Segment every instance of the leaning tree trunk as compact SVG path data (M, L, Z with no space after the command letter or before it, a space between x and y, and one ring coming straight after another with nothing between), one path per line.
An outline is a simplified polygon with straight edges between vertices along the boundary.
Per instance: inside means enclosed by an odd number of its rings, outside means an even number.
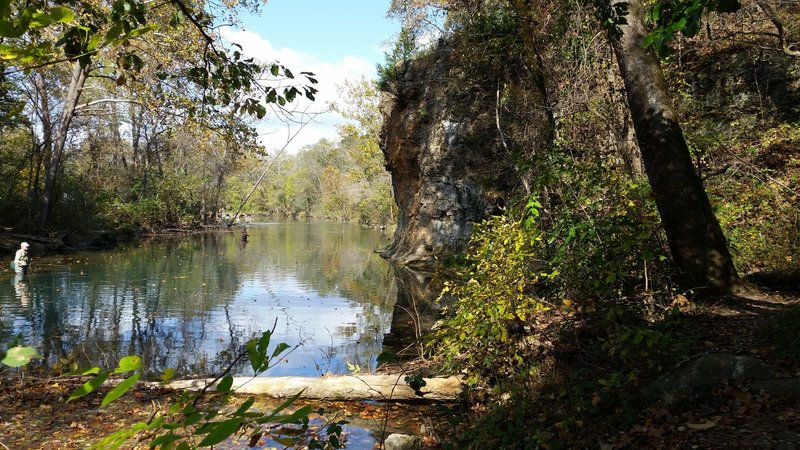
M627 98L644 164L660 215L674 262L686 287L708 286L728 290L737 277L725 237L711 207L708 197L696 172L665 83L659 62L654 55L642 46L647 33L642 18L641 6L637 0L624 0L630 6L626 24L621 25L622 37L612 40L614 51L625 86Z
M42 230L47 223L57 174L70 125L75 113L89 70L89 65L76 59L73 63L73 70L70 83L56 134L53 140L53 148L46 174L40 212L37 222L37 229Z

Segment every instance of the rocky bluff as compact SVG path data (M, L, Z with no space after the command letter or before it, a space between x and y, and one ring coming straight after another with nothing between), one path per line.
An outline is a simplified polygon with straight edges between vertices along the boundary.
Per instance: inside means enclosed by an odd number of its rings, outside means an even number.
M384 258L413 268L430 269L439 259L462 251L471 233L473 224L499 211L514 190L522 187L521 178L514 166L515 153L520 146L520 137L514 124L523 121L546 122L541 110L530 105L543 103L523 85L530 80L508 72L508 68L525 67L520 61L487 61L483 67L474 67L475 61L466 50L440 42L436 48L424 56L398 64L389 91L382 94L381 109L384 120L380 140L399 210L397 227L392 243L381 253ZM535 126L527 126L526 140L541 140ZM473 67L464 66L468 59Z

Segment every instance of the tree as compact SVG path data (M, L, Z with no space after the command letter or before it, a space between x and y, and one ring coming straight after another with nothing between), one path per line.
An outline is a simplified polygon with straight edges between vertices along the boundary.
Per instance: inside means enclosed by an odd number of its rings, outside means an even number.
M613 48L625 86L627 98L646 172L652 189L676 268L681 272L686 286L696 287L709 286L722 289L729 289L737 277L725 237L717 220L700 178L696 172L664 79L659 62L653 53L643 46L648 33L644 25L642 8L637 0L615 1L611 6L624 13L627 8L627 14L619 24L619 33L610 30Z
M243 58L240 51L225 48L213 31L216 19L213 6L204 2L188 5L179 0L155 4L133 0L116 0L112 4L84 2L79 3L69 0L54 4L42 1L22 2L0 0L0 58L16 65L15 70L40 70L47 66L65 64L71 65L72 76L59 117L48 130L53 132L44 137L47 149L45 178L37 224L40 230L46 225L53 198L56 180L73 118L80 107L79 103L87 79L94 69L103 78L115 80L117 85L132 84L148 65L152 84L175 81L185 86L184 94L187 99L175 113L205 120L210 116L233 113L246 113L260 118L265 117L269 104L281 108L299 95L313 100L316 90L312 85L316 83L312 73L301 72L302 82L288 69L276 62L265 65ZM176 62L173 54L160 54L151 47L138 44L157 28L161 34L160 39L177 43L193 50L179 53L185 57ZM257 5L244 0L226 4L230 10L238 6L256 9ZM120 99L108 98L93 102L114 102ZM278 88L270 85L269 78L279 83Z

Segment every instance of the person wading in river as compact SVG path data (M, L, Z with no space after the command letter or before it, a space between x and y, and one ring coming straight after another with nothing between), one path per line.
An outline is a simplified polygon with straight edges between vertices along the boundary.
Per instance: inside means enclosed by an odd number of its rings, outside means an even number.
M29 244L26 242L22 242L20 249L16 251L14 262L14 268L17 273L23 274L27 273L30 260L30 257L28 253Z

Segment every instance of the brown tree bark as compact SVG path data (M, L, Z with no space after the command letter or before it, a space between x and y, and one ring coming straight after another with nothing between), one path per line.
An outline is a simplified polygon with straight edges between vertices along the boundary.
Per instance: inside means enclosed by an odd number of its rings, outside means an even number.
M89 70L89 65L78 60L72 61L73 67L72 75L57 129L52 144L52 150L47 168L40 210L36 225L38 230L43 230L47 223L54 190L55 182L71 122L74 117L76 110Z
M659 60L642 46L646 35L641 6L638 0L623 0L630 6L626 24L621 24L622 37L612 40L613 48L624 83L629 107L646 171L668 241L675 266L680 271L682 286L687 288L706 287L728 290L738 278L724 235L711 207L708 197L696 172L664 79Z

